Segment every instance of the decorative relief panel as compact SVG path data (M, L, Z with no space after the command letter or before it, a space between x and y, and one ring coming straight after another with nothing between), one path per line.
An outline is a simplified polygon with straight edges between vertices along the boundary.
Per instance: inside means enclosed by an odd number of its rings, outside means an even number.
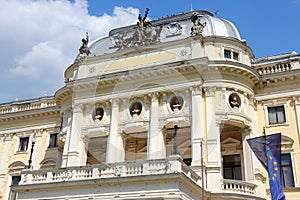
M147 95L143 97L138 97L130 99L123 99L121 106L122 108L121 112L123 117L121 117L120 121L121 121L120 125L120 129L124 131L126 133L143 132L148 130L149 125L150 103L149 97Z
M190 112L191 114L189 105L191 105L190 91L188 89L187 92L186 92L164 93L163 98L163 112L161 117L160 115L160 123L165 125L170 124L175 124L173 123L180 124L189 124Z

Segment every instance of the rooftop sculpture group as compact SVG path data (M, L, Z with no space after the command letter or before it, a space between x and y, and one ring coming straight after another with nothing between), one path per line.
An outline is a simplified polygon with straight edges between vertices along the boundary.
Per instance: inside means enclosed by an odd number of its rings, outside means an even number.
M206 26L206 21L205 23L201 23L200 20L200 19L197 13L193 13L191 17L191 20L194 24L192 28L191 29L191 34L192 36L201 35L205 26Z
M156 27L151 24L151 22L145 20L147 19L150 8L147 8L144 17L142 17L139 13L137 25L134 29L133 31L124 32L115 34L112 38L112 43L119 49L123 49L133 47L142 46L146 46L160 41L160 33L162 29L162 27Z
M135 47L148 46L155 43L160 42L163 25L158 26L152 25L152 23L146 20L147 18L150 10L151 9L147 8L143 17L140 13L138 16L138 20L136 25L127 31L118 32L112 35L110 39L113 46L108 48L117 48L118 50L130 48ZM193 23L191 30L191 36L201 35L205 26L206 26L206 22L202 24L198 15L196 12L191 15L191 20ZM82 38L82 45L79 49L80 54L78 58L83 58L87 56L91 53L89 49L88 44L89 40L88 33L86 33L86 38ZM177 29L182 29L181 25L174 21L171 27L169 24L168 28L173 27Z

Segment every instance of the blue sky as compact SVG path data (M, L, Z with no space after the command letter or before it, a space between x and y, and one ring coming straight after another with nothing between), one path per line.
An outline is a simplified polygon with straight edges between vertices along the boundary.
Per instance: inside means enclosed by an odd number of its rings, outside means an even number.
M256 57L260 57L295 51L300 54L300 0L265 0L261 1L255 0L249 1L227 0L150 0L146 1L140 0L112 0L106 1L102 0L0 0L0 72L0 103L13 101L17 99L26 99L35 98L47 95L53 95L60 88L64 86L64 70L74 61L81 43L81 39L85 36L85 32L89 32L91 41L97 38L107 36L110 29L136 23L138 13L144 14L146 7L150 8L149 17L152 20L174 14L191 11L191 5L193 10L206 10L212 12L218 11L217 17L224 18L234 23L241 35L252 49Z

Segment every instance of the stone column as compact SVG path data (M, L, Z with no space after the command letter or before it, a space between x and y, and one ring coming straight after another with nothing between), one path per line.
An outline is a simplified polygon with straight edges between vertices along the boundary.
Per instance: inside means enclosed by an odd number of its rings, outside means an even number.
M7 170L7 161L10 155L9 156L10 147L11 149L12 134L5 134L3 138L4 145L2 153L2 157L0 167L0 192L1 192L2 189L5 188L4 181L5 183L5 178ZM0 195L2 196L3 194L0 193Z
M190 88L192 93L192 122L191 133L192 153L192 161L191 166L201 166L201 152L200 143L201 139L203 142L204 138L204 129L205 125L204 124L203 111L203 107L202 88L198 86Z
M82 141L81 140L81 126L83 117L82 104L79 105L75 104L73 110L73 116L71 130L69 138L69 143L67 159L67 166L81 166L86 164L87 163L82 163L82 156L86 156L86 152L82 150L82 145L84 145Z
M220 140L220 125L217 121L216 123L216 118L215 111L216 113L215 104L215 92L216 88L212 87L206 87L208 88L204 88L206 99L206 128L207 132L206 149L207 163L206 167L207 171L207 188L212 191L217 191L220 189L221 179L222 178L221 173L221 163Z
M122 136L120 132L119 131L119 102L120 104L119 99L112 99L111 106L111 115L110 128L110 132L108 138L107 144L106 161L107 163L122 162L125 160L125 155L124 144Z
M166 156L166 151L164 139L162 129L159 124L158 118L159 114L159 112L158 93L153 93L149 96L151 96L151 102L150 121L150 125L148 135L148 144L147 155L147 159L156 159L165 158Z
M35 139L35 143L32 155L32 167L33 169L37 169L39 168L38 164L39 162L39 157L40 153L39 153L41 149L40 148L42 137L42 130L36 130L34 131L34 135L35 136L31 137ZM46 141L46 148L48 147L48 143Z

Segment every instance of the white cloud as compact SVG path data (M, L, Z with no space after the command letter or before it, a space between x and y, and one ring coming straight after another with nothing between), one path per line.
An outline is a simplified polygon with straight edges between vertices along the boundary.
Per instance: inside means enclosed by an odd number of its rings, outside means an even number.
M73 3L66 0L0 0L0 58L1 62L0 69L2 73L0 73L0 102L9 101L16 99L31 98L42 96L46 91L50 95L54 94L55 90L63 86L63 71L74 61L81 43L81 38L85 36L85 32L89 32L91 41L99 37L106 36L110 29L117 27L135 23L139 12L138 9L132 8L115 7L112 15L106 14L98 17L89 15L86 0L77 0Z

